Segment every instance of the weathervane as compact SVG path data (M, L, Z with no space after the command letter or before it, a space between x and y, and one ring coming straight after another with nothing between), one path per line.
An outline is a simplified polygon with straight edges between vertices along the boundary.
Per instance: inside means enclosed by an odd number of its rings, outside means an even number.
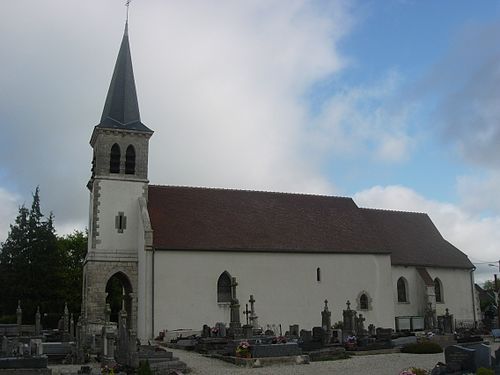
M126 16L126 21L128 24L129 14L129 6L132 0L126 0L125 6L127 7Z

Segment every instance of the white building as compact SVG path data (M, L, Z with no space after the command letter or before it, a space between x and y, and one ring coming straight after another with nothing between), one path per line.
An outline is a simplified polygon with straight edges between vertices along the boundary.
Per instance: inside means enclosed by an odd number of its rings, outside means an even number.
M328 298L333 322L340 320L347 301L366 318L366 325L397 328L395 323L404 324L400 317L423 317L429 306L441 316L447 307L456 319L475 321L473 266L467 256L444 239L426 214L367 209L359 208L351 198L266 192L148 185L148 142L153 133L140 119L126 27L100 124L94 128L90 142L94 152L90 182L89 247L84 269L82 320L88 332L97 332L102 325L107 295L111 287L110 279L120 281L124 291L124 306L128 314L129 326L142 340L154 337L159 331L186 328L200 329L203 324L229 323L230 284L232 276L238 280L237 294L242 308L251 294L256 298L256 311L261 325L281 324L286 329L291 323L307 329L320 325L323 301Z

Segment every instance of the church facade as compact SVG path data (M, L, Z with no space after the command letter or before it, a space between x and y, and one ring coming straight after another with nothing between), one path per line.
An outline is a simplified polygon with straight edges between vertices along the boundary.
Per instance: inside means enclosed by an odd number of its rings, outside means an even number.
M111 291L110 280L118 280L122 289L122 308L127 314L128 328L142 340L153 338L162 330L199 329L204 325L230 321L231 288L235 280L242 313L248 299L253 296L259 324L287 327L294 323L307 330L320 324L320 313L326 298L334 321L341 320L347 301L372 324L378 327L404 329L406 322L431 314L442 316L447 308L455 319L475 321L473 266L467 256L444 239L426 214L358 208L352 198L238 190L150 185L148 178L148 147L153 131L141 122L137 98L126 26L100 123L94 127L90 143L93 150L92 175L87 186L90 191L89 220L89 247L84 267L82 321L87 334L99 333L105 318L105 310Z

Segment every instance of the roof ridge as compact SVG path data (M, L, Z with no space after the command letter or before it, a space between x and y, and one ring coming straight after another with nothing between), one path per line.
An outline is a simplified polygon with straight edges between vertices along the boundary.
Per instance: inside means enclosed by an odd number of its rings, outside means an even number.
M363 207L359 207L359 209L363 210L376 211L387 212L396 213L413 214L424 215L428 216L428 213L424 212L412 211L407 211L391 209L377 208L371 208Z
M335 198L340 199L353 200L352 197L332 195L321 194L309 193L289 192L271 191L262 190L242 189L235 188L215 187L199 186L177 185L163 185L149 184L150 187L169 188L180 188L193 189L216 190L226 191L247 192L264 193L268 194L283 195L308 196L316 197Z

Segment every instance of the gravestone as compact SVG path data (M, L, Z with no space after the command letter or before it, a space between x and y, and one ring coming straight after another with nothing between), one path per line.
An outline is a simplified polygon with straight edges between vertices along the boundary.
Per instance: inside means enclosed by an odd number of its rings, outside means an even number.
M342 330L340 329L332 329L332 337L331 342L334 343L342 344Z
M346 304L347 305L347 309L343 311L343 327L342 329L344 338L350 336L355 335L355 328L356 311L350 309L350 305L351 305L350 301L348 300Z
M376 340L379 341L390 341L392 338L392 328L380 328L380 327L376 329Z
M304 342L308 342L312 340L312 332L309 330L300 330L300 337Z
M3 335L2 340L0 354L0 356L7 356L8 354L9 342L7 337Z
M247 325L243 325L242 329L243 335L246 339L248 339L252 338L253 334L253 326L249 324Z
M38 305L37 310L35 316L35 335L38 336L40 335L41 331L41 319L40 308Z
M295 324L289 326L289 335L292 336L298 337L299 335L299 325Z
M75 323L73 315L73 313L71 313L69 329L69 336L71 341L73 341L75 337Z
M18 328L19 336L21 333L22 317L22 313L21 304L20 300L18 300L18 305L16 311L16 320Z
M432 330L436 328L436 312L432 305L432 302L429 302L426 307L424 315L424 329L428 330Z
M225 338L227 336L226 327L225 323L221 322L217 322L215 326L216 330L216 336L221 338Z
M367 332L365 331L364 324L365 319L362 314L359 314L359 316L355 318L356 329L355 329L357 336L366 336Z
M321 312L322 320L322 326L325 331L329 331L327 330L331 329L331 313L328 308L328 300L326 300L324 301L325 305L323 311Z
M445 361L447 366L449 370L454 371L476 371L475 360L475 354L476 350L471 348L467 348L462 346L456 345L452 345L445 348Z
M445 334L452 334L453 332L453 314L449 314L449 310L450 309L446 308L446 312L444 316L440 317L442 318L442 329Z
M36 356L41 355L43 354L42 341L42 339L31 339L30 342L31 354Z
M331 313L328 308L328 300L325 299L324 303L325 303L324 309L321 313L322 319L322 327L324 330L324 335L322 339L322 343L325 345L330 343L332 335L331 326Z
M127 312L123 309L119 312L118 327L118 334L116 358L117 362L123 365L128 365L130 356L129 347L130 349L129 342L129 333L127 327Z
M474 362L476 369L483 367L486 368L491 368L492 364L491 357L491 347L482 343L475 343L473 344L463 344L464 347L475 350Z
M252 325L254 329L259 329L258 321L258 317L255 312L255 307L254 305L256 301L253 295L250 295L249 304L250 302L250 324Z
M375 336L376 334L376 329L374 324L370 324L368 327L368 332L370 336Z
M230 307L230 322L229 326L230 330L230 336L236 338L241 337L242 331L241 332L240 310L240 306L239 301L236 296L236 287L238 284L235 277L233 277L231 283L231 293L232 295Z
M312 332L312 338L314 341L318 341L322 342L324 338L326 332L324 328L322 327L313 327Z
M66 342L45 342L41 343L43 354L52 360L59 360L65 358L72 353L73 347L70 343Z
M209 338L211 335L211 329L207 324L203 325L201 336L203 338Z

